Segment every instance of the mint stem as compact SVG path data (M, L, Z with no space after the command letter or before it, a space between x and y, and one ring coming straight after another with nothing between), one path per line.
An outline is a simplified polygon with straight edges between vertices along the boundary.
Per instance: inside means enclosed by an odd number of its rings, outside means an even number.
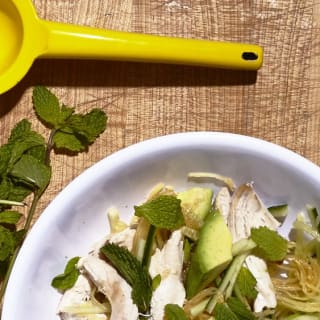
M23 237L18 245L15 250L11 258L0 290L0 301L2 301L4 294L6 290L9 279L15 262L20 250L31 224L31 222L35 212L37 204L41 195L41 193L36 191L34 194L34 196L30 209L28 213L26 222L24 228L25 233L24 233Z
M35 191L33 200L29 211L27 217L26 222L24 228L25 232L25 236L23 238L22 242L23 242L27 232L28 232L33 218L34 214L35 213L38 202L42 194L43 193L37 190L38 191Z
M0 205L18 206L26 206L26 203L22 202L13 201L9 200L0 200Z
M57 131L56 129L52 129L49 136L47 143L45 159L45 163L48 167L50 164L50 155L53 148L53 138L55 134Z

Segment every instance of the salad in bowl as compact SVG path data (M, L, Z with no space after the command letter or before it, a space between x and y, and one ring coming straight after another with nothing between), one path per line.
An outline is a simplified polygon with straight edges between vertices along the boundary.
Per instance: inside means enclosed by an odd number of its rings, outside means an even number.
M65 188L50 204L33 227L22 248L14 266L5 296L2 320L25 319L26 315L32 320L87 319L307 319L319 319L319 244L320 168L306 159L282 147L258 139L234 134L211 132L190 132L154 138L128 147L109 156L85 171Z
M144 203L133 207L133 218L128 224L120 220L120 214L114 206L108 211L110 233L94 245L86 256L72 258L68 263L64 272L53 279L52 285L64 293L57 309L61 319L155 319L304 319L318 319L320 315L320 245L319 241L320 217L316 208L307 206L308 222L301 213L297 216L292 229L296 235L290 239L284 238L277 232L288 212L288 205L283 203L267 208L254 189L254 182L248 182L237 187L232 178L205 172L190 172L188 179L200 181L200 185L178 192L173 187L160 183L153 188ZM209 179L223 184L215 196L212 188L201 187L201 181Z

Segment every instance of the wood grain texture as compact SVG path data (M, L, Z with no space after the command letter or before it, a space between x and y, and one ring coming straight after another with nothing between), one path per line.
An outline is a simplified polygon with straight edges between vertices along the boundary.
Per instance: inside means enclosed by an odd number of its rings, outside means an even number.
M79 24L102 28L190 38L248 42L263 45L265 52L263 68L257 73L229 71L180 66L123 62L92 61L40 60L35 63L26 78L15 88L0 98L0 143L5 143L12 128L19 119L26 118L32 122L35 129L47 134L46 130L36 119L32 109L31 99L32 87L37 84L47 85L66 104L76 107L76 111L85 111L97 106L103 108L109 116L108 129L86 153L73 157L62 155L53 155L53 180L40 205L37 216L63 187L86 168L115 151L132 144L152 137L177 132L208 130L233 132L261 138L285 146L320 165L320 109L319 105L320 93L320 44L319 40L320 14L320 5L311 0L181 0L174 1L155 0L34 0L34 4L40 17L49 20Z

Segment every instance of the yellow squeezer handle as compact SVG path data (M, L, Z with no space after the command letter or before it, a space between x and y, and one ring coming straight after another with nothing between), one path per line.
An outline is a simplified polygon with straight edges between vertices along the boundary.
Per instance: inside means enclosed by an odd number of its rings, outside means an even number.
M257 45L238 43L190 39L177 38L149 35L136 33L106 30L47 21L41 21L44 27L47 39L46 44L40 56L45 57L96 59L137 61L206 66L220 68L233 69L256 70L260 68L263 58L263 51L261 47Z

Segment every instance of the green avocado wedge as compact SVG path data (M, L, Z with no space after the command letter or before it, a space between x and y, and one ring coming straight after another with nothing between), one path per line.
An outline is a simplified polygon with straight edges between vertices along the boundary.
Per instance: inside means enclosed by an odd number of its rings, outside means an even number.
M208 215L212 208L213 190L206 188L194 187L178 193L177 198L181 200L181 206L185 221L187 226L196 230L200 229L207 215Z
M232 258L232 236L221 214L217 210L207 216L203 225L199 233L199 237L195 251L191 259L191 264L187 273L186 286L187 298L190 299L202 289L215 279L228 265Z

